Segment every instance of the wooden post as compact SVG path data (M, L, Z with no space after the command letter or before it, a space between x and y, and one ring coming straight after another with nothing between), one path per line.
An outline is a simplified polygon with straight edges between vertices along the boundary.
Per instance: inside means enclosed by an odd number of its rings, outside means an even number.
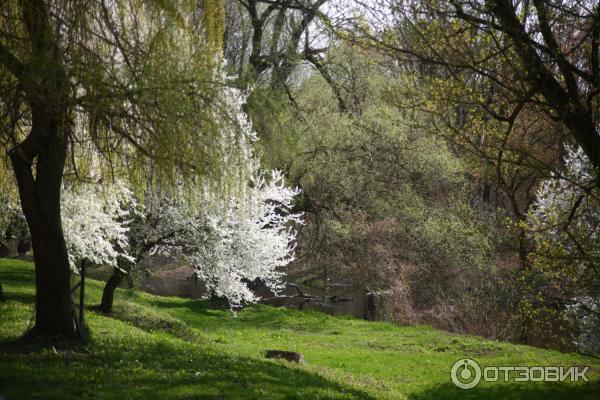
M85 259L83 259L81 265L81 270L80 274L81 283L80 288L79 321L81 329L84 329L84 297L85 281L86 263Z

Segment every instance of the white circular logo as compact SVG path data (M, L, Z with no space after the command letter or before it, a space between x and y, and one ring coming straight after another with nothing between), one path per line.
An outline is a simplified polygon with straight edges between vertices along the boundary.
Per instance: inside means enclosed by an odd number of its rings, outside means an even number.
M471 389L478 385L482 377L480 365L472 359L460 359L453 364L451 371L451 378L454 385L462 389Z

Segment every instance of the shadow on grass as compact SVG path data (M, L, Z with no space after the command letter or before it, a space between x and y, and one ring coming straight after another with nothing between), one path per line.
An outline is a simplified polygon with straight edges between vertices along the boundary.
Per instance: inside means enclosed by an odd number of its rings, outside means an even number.
M445 399L450 400L479 399L492 400L496 399L557 400L596 400L600 399L600 381L596 380L590 382L586 382L575 384L568 382L534 382L522 383L516 382L501 384L496 384L489 386L478 386L472 389L468 390L459 389L451 383L436 385L416 394L413 394L408 397L411 400L432 400Z
M328 399L375 399L371 395L355 388L328 379L298 367L270 361L219 354L213 349L164 341L148 343L137 341L120 341L107 345L95 344L96 349L90 354L80 354L67 351L46 351L31 353L26 356L12 352L0 353L0 394L8 400L25 398L56 399L86 398L103 399L241 399Z
M11 290L5 290L4 293L7 301L14 301L19 302L25 304L31 304L31 305L35 303L35 295L33 294L24 293L20 292L15 292Z
M180 339L190 342L195 340L196 336L188 326L188 325L175 318L171 317L169 314L153 312L143 308L136 304L129 303L125 307L122 302L117 302L113 307L112 313L107 314L102 312L99 306L90 307L88 310L105 318L109 318L128 323L138 328L147 332L151 332L160 330Z
M4 259L0 259L0 266L3 267L0 276L0 281L4 282L8 282L12 285L17 286L32 286L34 283L34 272L33 267L29 264L27 264L20 260Z

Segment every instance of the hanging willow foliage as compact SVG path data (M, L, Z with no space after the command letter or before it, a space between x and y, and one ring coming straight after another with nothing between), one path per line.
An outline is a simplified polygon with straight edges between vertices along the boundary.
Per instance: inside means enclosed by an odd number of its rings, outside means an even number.
M231 119L224 104L222 90L225 83L220 69L225 25L225 0L188 1L175 4L165 0L150 2L135 0L124 2L116 1L65 0L60 2L47 1L47 24L52 28L49 34L60 50L53 63L64 68L72 85L64 88L67 108L64 126L61 132L67 139L69 145L65 177L96 181L124 175L143 191L149 177L169 186L180 178L221 180L223 174L222 123ZM0 147L7 149L24 140L30 129L31 117L24 93L11 72L0 62L0 89L4 95L0 101ZM0 33L7 37L28 37L18 2L0 2ZM32 45L20 40L6 40L1 44L19 59L26 63L36 81L42 81L49 62L33 62ZM54 32L63 32L54 38Z
M203 25L205 29L206 38L209 49L214 53L218 61L220 61L222 57L223 45L223 41L226 23L225 14L225 2L222 0L203 0Z

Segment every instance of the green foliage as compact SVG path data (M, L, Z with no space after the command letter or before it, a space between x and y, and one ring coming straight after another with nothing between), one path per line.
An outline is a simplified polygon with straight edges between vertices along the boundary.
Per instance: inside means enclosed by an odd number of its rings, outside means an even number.
M522 398L551 400L568 398L595 399L597 395L600 365L597 359L447 333L424 326L405 327L330 316L315 312L305 312L261 306L244 309L235 319L230 312L206 301L154 296L146 294L118 295L115 315L111 317L88 311L87 320L91 331L90 342L83 351L55 347L22 349L6 344L7 340L16 339L26 328L33 312L33 266L27 262L0 259L0 270L8 302L0 305L0 381L0 394L6 398L75 399L85 397L101 399L125 398L130 399L222 398L231 399L478 399ZM449 371L455 360L467 356L472 357L484 365L590 365L590 383L483 383L469 391L460 390L450 383ZM264 350L284 349L302 352L307 361L304 365L293 365L264 359ZM101 284L90 279L87 293L88 304L99 302ZM180 336L181 329L193 333L194 337Z
M296 155L289 174L296 177L303 191L309 224L319 228L305 234L314 235L317 248L304 248L302 255L308 255L307 264L323 262L333 267L335 276L343 280L352 274L356 282L372 290L389 288L395 282L416 279L426 286L418 286L423 306L434 303L442 297L456 295L464 290L463 282L447 279L454 275L475 276L490 265L492 249L488 231L480 214L469 202L475 187L467 180L464 163L450 151L445 141L430 135L424 130L410 127L405 113L386 103L382 96L384 88L392 84L393 78L365 55L342 48L340 54L354 54L349 66L342 65L331 68L354 88L347 94L353 96L353 112L338 112L337 100L332 91L323 90L325 82L319 77L312 77L305 82L295 95L303 117L295 124L302 124L303 133L299 137ZM409 278L400 272L401 263L416 266L416 274Z
M266 169L280 169L288 171L298 151L298 142L303 133L302 125L297 123L302 116L290 103L285 94L269 87L257 86L251 91L246 107L254 128L258 132L259 140L256 147L261 156L261 165Z
M133 1L112 3L71 0L55 10L51 2L42 2L39 15L48 30L45 41L56 47L56 51L38 51L40 47L26 29L26 15L15 2L3 3L2 32L9 39L2 44L30 71L17 86L4 57L0 71L0 85L7 94L0 103L2 131L0 145L10 150L30 133L32 105L27 100L33 97L28 93L52 71L68 83L52 89L64 97L60 135L69 145L65 176L93 180L129 177L139 187L145 186L150 178L159 181L163 185L171 185L182 178L204 177L221 178L223 155L220 146L219 122L230 118L223 104L222 87L225 83L218 62L224 26L224 2L220 0L207 0L200 11L197 2ZM35 60L42 56L50 59Z

